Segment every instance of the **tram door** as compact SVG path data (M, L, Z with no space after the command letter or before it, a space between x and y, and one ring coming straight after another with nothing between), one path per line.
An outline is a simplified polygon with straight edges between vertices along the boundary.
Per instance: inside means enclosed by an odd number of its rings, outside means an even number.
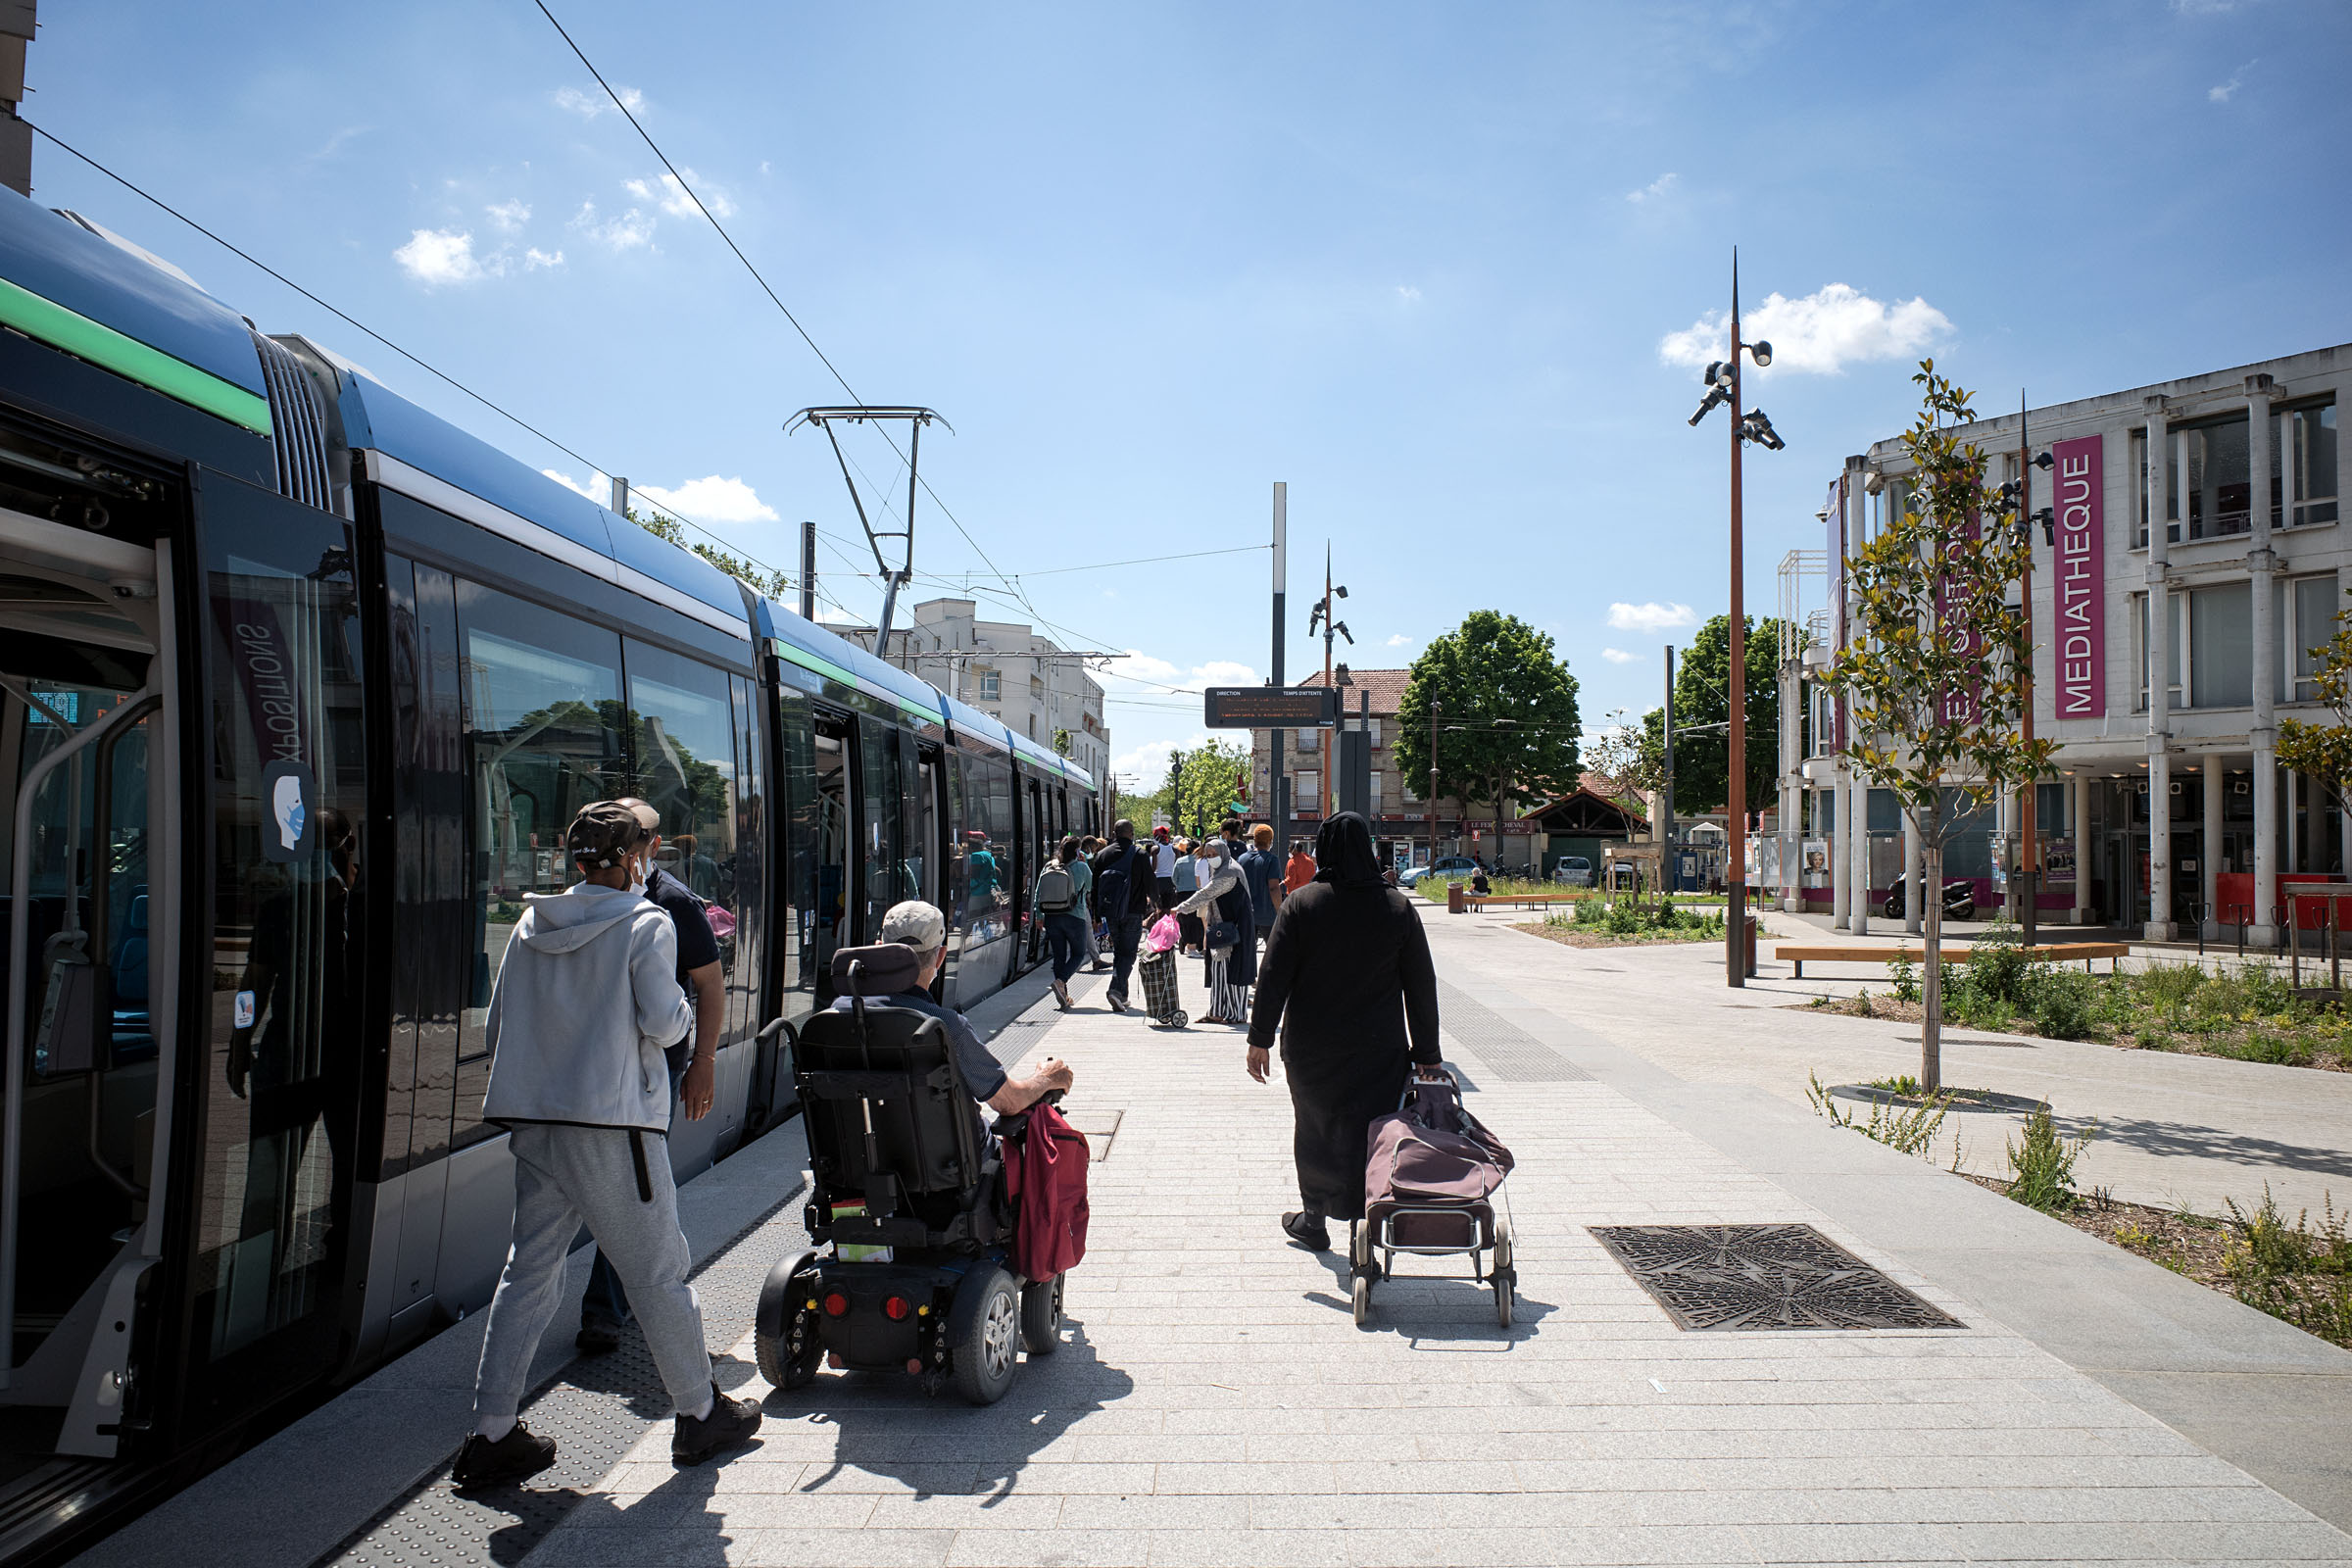
M849 930L851 918L850 853L851 834L848 752L850 726L848 720L828 712L815 714L813 740L815 872L813 903L808 914L808 934L803 939L804 969L812 979L816 1006L828 1005L833 994L830 978L832 955L855 941Z
M946 852L943 808L945 778L943 752L938 745L924 744L918 748L914 808L914 835L908 859L913 863L918 897L944 909L942 863Z

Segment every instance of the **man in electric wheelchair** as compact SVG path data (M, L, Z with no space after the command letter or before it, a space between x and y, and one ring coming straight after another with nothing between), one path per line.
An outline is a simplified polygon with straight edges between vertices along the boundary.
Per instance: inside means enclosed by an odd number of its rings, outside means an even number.
M945 917L928 903L909 901L889 910L876 946L842 950L832 958L835 1009L810 1016L794 1045L794 1079L804 1115L813 1185L806 1225L816 1248L788 1254L773 1267L759 1301L756 1341L760 1373L779 1390L806 1386L823 1366L906 1371L935 1394L952 1378L967 1400L991 1404L1011 1387L1023 1342L1033 1356L1051 1353L1057 1342L1063 1271L1083 1248L1086 1145L1052 1106L1073 1082L1069 1065L1050 1057L1024 1078L1008 1076L961 1015L928 995L944 961ZM981 1104L999 1113L993 1131L982 1122Z

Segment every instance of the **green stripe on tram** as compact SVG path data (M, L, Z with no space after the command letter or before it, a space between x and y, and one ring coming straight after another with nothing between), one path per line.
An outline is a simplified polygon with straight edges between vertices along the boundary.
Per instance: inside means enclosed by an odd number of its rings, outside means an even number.
M5 279L0 279L0 323L199 409L266 436L274 435L268 400Z

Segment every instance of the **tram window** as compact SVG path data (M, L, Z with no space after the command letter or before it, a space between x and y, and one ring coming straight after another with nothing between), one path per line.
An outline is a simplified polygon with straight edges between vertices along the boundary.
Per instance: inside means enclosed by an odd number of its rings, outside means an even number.
M920 752L917 770L916 805L917 841L909 857L918 867L916 896L937 905L941 902L938 869L938 847L940 842L939 788L943 765L939 749L927 746Z
M866 906L865 938L870 941L878 935L885 912L895 904L914 896L903 839L904 782L899 746L900 732L886 722L867 717L859 720L859 770L862 809L859 821Z
M955 848L963 893L963 924L966 949L992 941L1009 931L1011 858L1013 831L1013 777L1009 766L997 759L967 756L960 760L963 812L962 841Z
M661 864L703 900L733 907L737 780L729 676L706 664L631 640L624 646L637 794L657 809L662 823Z
M216 1398L248 1399L319 1369L258 1348L266 1338L304 1322L332 1348L338 1299L363 1060L364 899L354 897L362 864L366 791L359 601L347 529L339 520L211 476L205 487L211 629L215 933L212 1062L192 1069L202 1107L195 1282L198 1341L215 1363L250 1346L270 1360L245 1372L221 1366Z
M760 743L757 685L739 676L731 678L738 786L735 804L735 840L732 860L725 869L733 887L737 925L728 979L730 1001L729 1041L751 1037L760 1023L760 990L769 927L765 868L766 769Z
M628 792L620 696L620 641L617 635L477 584L460 581L458 603L464 657L465 721L471 760L472 856L477 879L472 977L462 1028L461 1061L477 1061L488 1054L484 1031L490 993L525 894L560 892L575 880L563 839L570 820L585 804ZM479 1095L480 1083L460 1083L459 1105Z

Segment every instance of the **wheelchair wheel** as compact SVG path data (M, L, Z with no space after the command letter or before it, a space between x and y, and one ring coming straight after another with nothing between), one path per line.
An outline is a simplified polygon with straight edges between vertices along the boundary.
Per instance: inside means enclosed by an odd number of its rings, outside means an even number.
M980 1264L966 1273L952 1304L948 1327L952 1368L957 1390L971 1404L993 1404L1007 1392L1017 1372L1022 1314L1018 1291L1011 1275L996 1265Z
M824 1353L813 1317L807 1304L814 1284L814 1274L805 1271L814 1254L804 1250L779 1260L763 1284L756 1315L755 1347L758 1366L762 1377L775 1389L790 1390L806 1386L815 1378Z
M1513 1264L1513 1246L1507 1222L1498 1221L1489 1278L1495 1293L1495 1307L1498 1326L1506 1330L1512 1326L1516 1276Z
M1021 1334L1027 1352L1033 1356L1052 1355L1058 1348L1058 1329L1061 1321L1063 1295L1066 1279L1065 1273L1048 1282L1024 1284L1021 1293Z
M1352 1280L1351 1306L1354 1325L1361 1329L1369 1324L1372 1314L1371 1295L1372 1283L1370 1278L1360 1274Z

